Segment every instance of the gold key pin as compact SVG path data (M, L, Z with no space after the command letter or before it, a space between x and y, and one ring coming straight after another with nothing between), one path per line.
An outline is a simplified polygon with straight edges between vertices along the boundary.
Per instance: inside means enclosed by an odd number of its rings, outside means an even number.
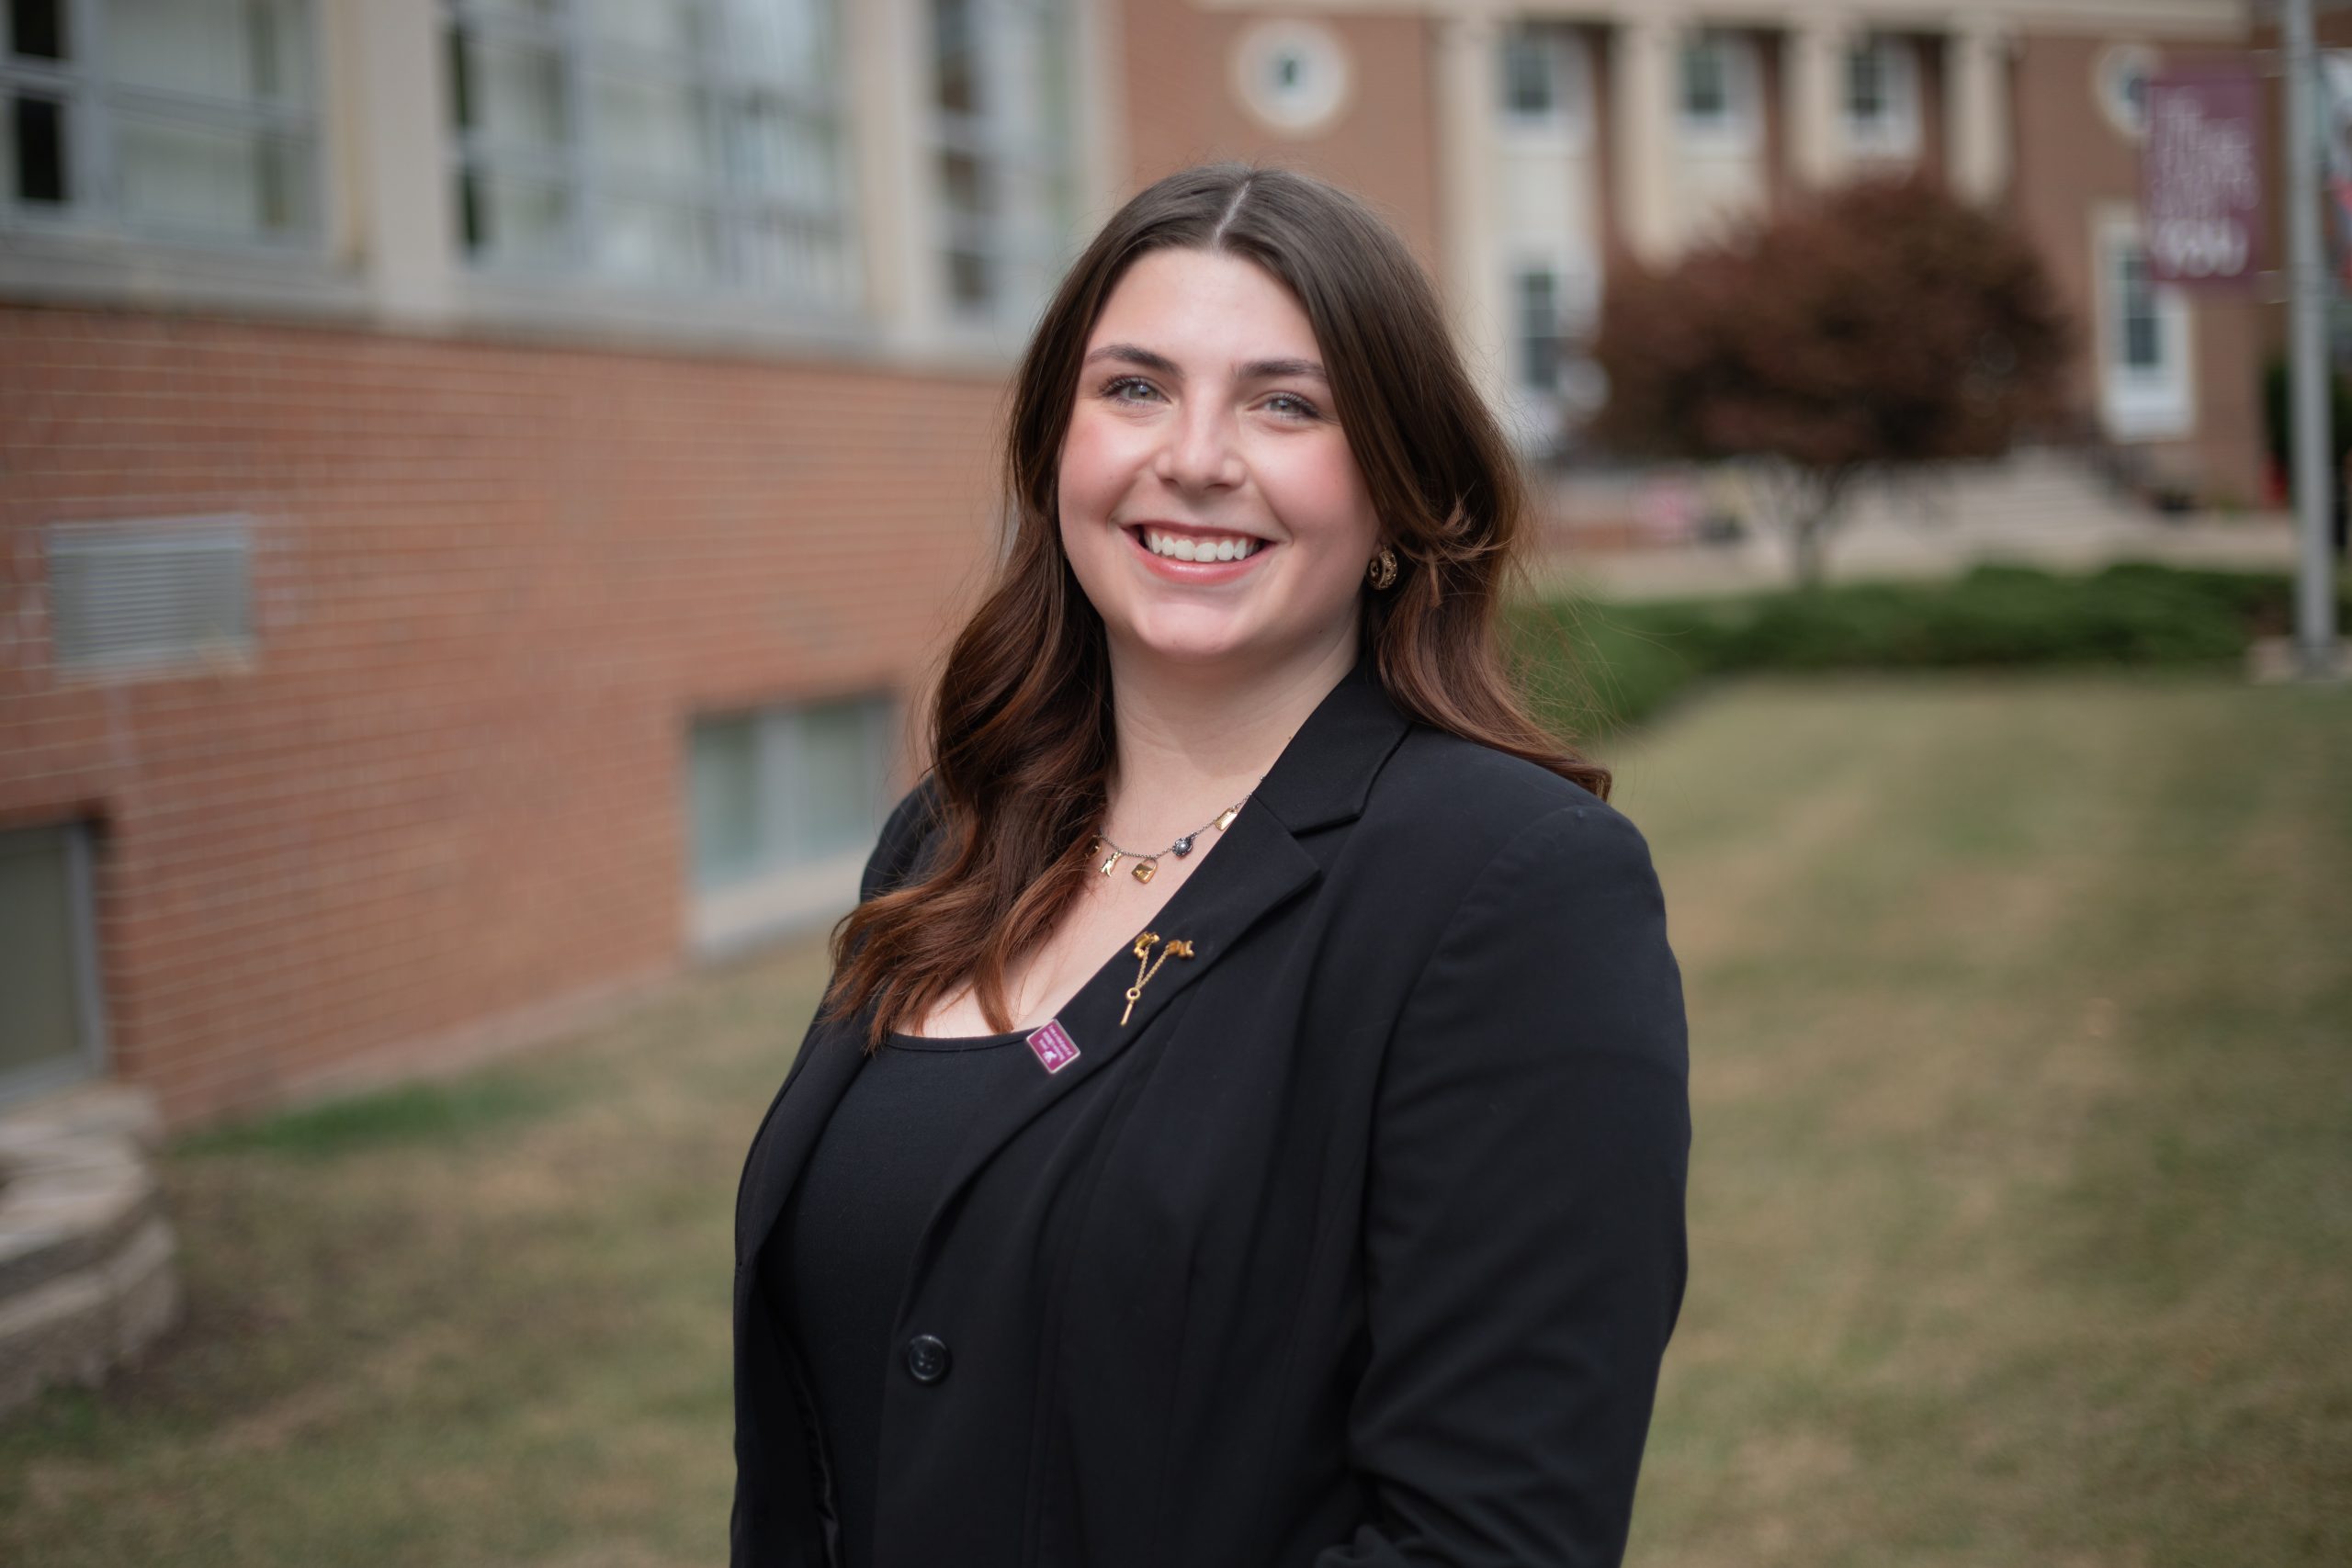
M1138 935L1132 950L1139 961L1137 980L1125 993L1127 1005L1122 1015L1121 1025L1125 1025L1144 987L1170 955L1190 959L1193 954L1190 941L1171 939L1163 947L1156 959L1149 957L1149 948L1161 941L1157 933L1148 931Z

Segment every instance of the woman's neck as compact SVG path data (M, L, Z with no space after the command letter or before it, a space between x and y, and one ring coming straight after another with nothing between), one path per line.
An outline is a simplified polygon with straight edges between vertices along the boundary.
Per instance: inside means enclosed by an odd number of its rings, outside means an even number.
M1250 792L1322 700L1353 669L1358 641L1352 626L1343 638L1244 673L1179 664L1114 645L1110 649L1116 749L1104 830L1114 841L1147 852L1191 832Z

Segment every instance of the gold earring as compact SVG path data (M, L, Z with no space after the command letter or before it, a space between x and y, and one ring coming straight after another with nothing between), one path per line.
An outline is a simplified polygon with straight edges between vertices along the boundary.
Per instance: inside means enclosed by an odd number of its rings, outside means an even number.
M1397 575L1398 564L1393 550L1384 546L1368 565L1367 578L1371 587L1375 591L1385 590L1393 584Z

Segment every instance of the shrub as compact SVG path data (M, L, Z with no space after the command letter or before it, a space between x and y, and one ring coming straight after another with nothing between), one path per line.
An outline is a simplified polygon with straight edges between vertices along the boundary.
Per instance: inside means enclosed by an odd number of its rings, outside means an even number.
M1545 716L1578 733L1602 732L1649 714L1698 679L1731 671L2009 667L2065 665L2222 666L2242 659L2254 637L2283 630L2291 621L2292 584L2285 576L2120 562L2091 575L2058 575L2032 568L1985 564L1953 581L1933 583L1857 583L1718 599L1521 607L1510 626L1518 649L1536 666L1581 665L1580 682L1537 675L1531 692ZM2339 593L2346 612L2352 614L2352 593Z

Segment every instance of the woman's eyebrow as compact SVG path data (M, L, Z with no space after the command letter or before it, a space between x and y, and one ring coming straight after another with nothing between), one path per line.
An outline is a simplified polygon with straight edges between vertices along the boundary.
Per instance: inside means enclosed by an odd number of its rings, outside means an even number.
M1247 362L1238 368L1241 379L1257 379L1298 377L1328 381L1324 369L1317 361L1301 358L1277 358Z
M1133 364L1180 383L1184 378L1182 369L1169 357L1138 345L1125 344L1108 344L1087 354L1084 363L1117 361ZM1302 377L1328 382L1328 376L1318 362L1302 358L1272 358L1244 362L1237 367L1238 378L1247 380Z

